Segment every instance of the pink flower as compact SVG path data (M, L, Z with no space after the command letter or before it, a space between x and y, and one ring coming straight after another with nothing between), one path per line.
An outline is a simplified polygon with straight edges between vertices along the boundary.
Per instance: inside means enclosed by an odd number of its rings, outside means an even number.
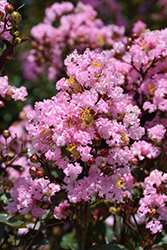
M148 134L150 138L156 140L158 142L160 142L163 138L165 134L166 130L163 125L159 124L157 124L157 125L149 129L148 130Z
M28 93L27 94L26 88L22 86L20 88L16 88L18 87L8 85L8 77L6 76L2 77L0 77L0 95L4 98L8 91L12 92L11 93L11 96L15 101L20 100L24 101L26 100L25 96L26 97Z
M140 34L141 33L146 29L147 25L140 20L138 20L134 25L132 31L134 33L139 33Z
M69 208L71 206L69 205L67 200L64 200L66 201L60 203L58 207L57 205L54 210L54 217L59 220L64 219L66 219L67 216L70 215L71 212Z
M161 221L155 220L153 221L151 221L146 224L146 228L149 229L151 229L149 230L153 233L151 234L156 234L158 232L162 232L163 226L160 222Z
M152 146L153 145L145 141L137 141L139 142L134 142L131 148L133 155L138 157L140 161L141 160L142 160L146 157L151 159L152 158L156 158L159 154L160 156L160 149L158 147Z
M57 185L51 185L49 180L45 180L44 178L36 179L32 180L30 176L26 176L28 177L22 177L18 179L18 180L14 182L14 185L10 191L11 196L14 200L11 202L7 202L7 207L5 207L6 211L9 213L14 213L18 211L18 212L22 214L26 214L31 211L34 216L36 217L40 217L44 214L46 213L46 209L43 209L42 206L45 202L50 202L50 196L59 191L61 186ZM49 191L49 197L47 194Z

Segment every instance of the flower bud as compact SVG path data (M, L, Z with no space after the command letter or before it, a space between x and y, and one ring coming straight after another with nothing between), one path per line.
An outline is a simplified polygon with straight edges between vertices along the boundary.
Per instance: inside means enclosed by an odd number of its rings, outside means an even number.
M113 169L109 166L105 164L107 163L101 163L99 167L100 169L104 174L109 176L113 174Z
M132 40L134 40L138 38L139 36L139 34L135 33L134 32L131 36Z
M9 19L10 23L11 21L12 26L16 27L21 23L22 19L22 17L20 13L16 11L13 11L10 16Z
M30 161L33 163L38 163L39 161L39 157L35 154L34 154L30 157Z
M107 158L109 154L109 150L107 148L103 148L105 149L102 149L100 153L102 157L103 157Z
M152 237L148 237L147 239L147 243L150 245L152 245L154 243L154 239Z
M95 158L93 157L87 162L88 166L91 166L95 164Z
M28 141L27 140L27 135L22 135L21 137L21 141L24 142Z
M9 130L3 130L3 134L2 132L4 138L6 139L10 137L10 133Z
M3 22L4 22L4 13L0 11L0 21Z
M19 31L15 31L11 30L10 34L17 37L20 35Z
M124 211L128 214L130 214L132 210L132 208L129 204L125 204L124 207Z
M31 41L30 45L33 47L37 47L38 45L36 41Z
M7 4L5 7L5 12L6 14L10 14L14 11L14 7L10 4Z
M128 39L128 43L132 43L132 38L130 36Z
M15 43L17 44L21 43L21 38L17 37L16 36Z
M148 231L144 230L143 232L142 230L142 234L144 238L148 238L149 234Z
M44 154L40 154L42 155L40 157L43 162L48 162L48 161L45 156Z
M31 176L31 177L35 177L36 175L37 170L36 167L32 166L29 168L29 172Z
M9 88L5 94L5 99L8 101L10 101L12 97L13 93Z
M38 179L43 177L44 175L44 173L40 170L38 170L35 175Z
M121 215L122 209L123 208L119 207L116 209L116 213L119 217Z
M13 159L15 155L15 153L11 151L11 152L8 153L7 156L9 159Z
M131 46L129 45L126 46L126 51L128 52L130 50Z
M137 158L135 156L134 158L130 160L131 165L136 165L137 166L139 162Z
M101 138L97 136L97 138L96 136L93 140L93 144L95 147L99 147L101 144L102 139Z
M109 209L109 212L113 215L115 215L117 210L115 207L111 206Z
M0 101L0 108L3 108L5 105L3 101L1 99Z
M143 240L141 241L140 241L139 245L143 248L144 248L146 244L144 240Z

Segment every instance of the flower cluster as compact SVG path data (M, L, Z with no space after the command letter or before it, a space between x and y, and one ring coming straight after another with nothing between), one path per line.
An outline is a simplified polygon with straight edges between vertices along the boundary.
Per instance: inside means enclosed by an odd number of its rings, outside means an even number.
M34 180L29 176L26 177L22 177L18 179L18 180L14 182L14 185L10 191L11 196L14 200L12 202L8 202L6 208L7 212L12 214L18 212L22 214L26 214L30 211L31 211L33 215L37 217L41 216L46 213L46 209L50 207L51 203L50 198L54 193L59 191L61 186L50 183L50 181L43 178L35 179Z
M88 201L97 193L99 197L123 203L123 198L125 194L131 199L131 194L127 191L133 188L133 179L130 169L130 162L136 157L141 161L146 158L156 158L160 153L160 147L153 145L150 141L141 140L145 133L145 128L140 125L140 119L141 111L132 98L131 94L124 93L123 87L125 80L125 75L129 73L132 68L127 63L121 62L114 57L115 51L113 47L113 50L100 53L93 52L87 49L82 56L75 51L65 59L65 63L69 77L68 79L62 78L56 85L57 89L61 91L54 97L50 100L46 100L35 104L35 110L27 115L30 122L27 128L29 135L32 139L32 144L29 150L29 154L44 154L47 159L55 161L57 166L63 169L65 176L63 182L62 188L66 190L68 199L72 204L83 200ZM66 148L66 157L61 155L61 148ZM120 43L123 52L125 47ZM162 132L161 139L163 138L164 132Z
M114 45L115 41L122 41L126 42L126 39L124 35L125 28L122 26L110 25L106 26L100 19L96 18L97 12L89 5L85 5L79 2L75 8L71 2L64 2L60 3L55 3L50 7L46 8L45 13L44 21L36 26L32 27L31 34L35 40L31 44L33 48L28 55L23 56L24 77L31 80L34 80L45 71L48 75L48 79L53 81L59 79L65 72L63 62L65 55L69 54L76 48L81 54L87 48L100 51L104 48L110 48Z
M133 187L133 178L130 173L129 162L134 156L129 143L130 139L139 140L145 132L145 129L140 126L138 117L140 113L138 107L130 104L130 99L123 91L121 87L124 81L124 76L120 70L116 70L115 59L109 58L108 53L97 53L86 50L83 55L79 55L76 51L65 60L68 69L69 79L62 78L57 84L57 88L63 90L50 100L46 100L35 104L35 110L26 115L31 123L27 127L29 135L32 139L32 144L29 150L29 154L40 153L44 154L46 159L55 161L57 166L62 169L65 175L63 188L67 190L70 202L75 203L83 200L87 201L91 199L96 192L102 198L115 200L121 202L125 193L131 195L127 191ZM65 147L67 154L65 158L61 154L61 148ZM117 120L120 113L124 114L120 120ZM73 165L70 161L75 162Z
M11 213L17 213L26 214L30 212L36 217L40 217L50 209L51 214L57 219L74 219L84 228L89 222L83 223L82 212L89 213L91 206L102 200L107 200L112 203L107 212L118 215L122 214L127 225L131 225L131 218L135 219L136 214L153 235L162 231L163 225L167 220L166 214L167 210L167 176L164 163L167 151L167 75L166 71L167 55L167 29L150 31L142 21L138 21L133 28L133 33L130 38L124 38L124 28L113 25L106 26L101 20L96 18L97 13L92 7L79 2L75 8L71 2L62 2L62 4L56 3L46 9L43 23L32 28L31 33L35 40L32 44L34 48L30 53L24 66L30 79L36 79L37 75L46 72L50 80L59 79L56 84L57 94L51 98L35 103L33 111L30 106L24 108L28 121L18 122L20 131L12 125L9 129L10 135L3 133L0 137L2 166L8 174L10 180L14 176L13 186L10 191L12 202L7 201L6 212ZM9 86L7 76L1 76L0 95L7 100L9 98L25 100L26 92L23 86L19 89ZM24 166L25 171L16 177L15 173L9 174L10 167L14 167L14 163ZM15 135L19 142L15 148L17 156L8 163L10 151ZM22 154L24 150L19 154L19 147L23 148L23 143L27 154L33 164L27 172L29 163ZM23 141L25 125L28 133ZM36 170L38 166L44 167L44 171ZM59 77L64 74L65 67L67 77ZM67 56L63 63L65 54L74 51ZM93 215L98 219L98 211ZM139 196L143 191L143 197Z
M149 176L145 178L143 187L144 189L143 193L145 198L141 198L139 204L140 206L138 210L138 214L139 218L143 221L146 221L146 228L149 228L153 234L157 233L158 231L161 232L163 227L163 222L167 221L167 209L166 205L167 199L167 174L160 171L156 169L156 170L152 171Z

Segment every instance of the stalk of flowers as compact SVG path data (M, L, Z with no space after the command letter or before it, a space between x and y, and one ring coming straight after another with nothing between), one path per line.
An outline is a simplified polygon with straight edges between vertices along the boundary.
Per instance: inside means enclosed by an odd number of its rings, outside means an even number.
M127 75L126 79L126 83L125 90L134 97L133 98L142 111L142 123L144 127L148 129L148 136L154 143L158 143L162 145L161 151L166 151L166 143L163 143L165 139L165 135L167 123L166 120L167 102L166 97L167 93L166 68L166 62L167 44L166 35L167 29L161 30L149 31L151 30L145 30L145 25L141 22L137 22L132 30L140 32L138 34L136 33L132 34L131 43L128 47L128 51L123 55L122 59L132 66Z
M166 35L167 29L153 31L147 30L143 32L142 28L138 35L133 33L130 47L128 47L128 52L123 56L123 60L132 65L132 69L128 72L126 90L133 95L137 105L140 107L142 112L141 121L144 126L147 130L147 136L143 142L135 142L132 147L135 154L140 161L144 160L146 151L151 153L151 146L148 146L149 139L154 146L158 145L162 155L154 162L148 164L147 160L143 165L144 169L148 169L147 176L152 169L157 168L164 170L162 171L155 170L151 172L149 177L145 178L143 186L144 192L143 190L144 198L139 199L139 208L137 213L140 219L146 222L146 228L150 229L151 233L154 234L162 231L163 223L167 221L164 215L166 211L166 179L165 159L167 150L166 135L166 129L167 125L166 114L167 109L166 102Z
M67 68L68 79L64 78L57 82L56 87L60 92L50 100L46 100L35 104L35 109L27 115L30 123L27 127L29 135L32 139L32 143L29 149L29 155L38 154L39 158L43 153L47 159L54 161L58 167L63 170L65 176L63 180L62 189L66 190L69 203L66 199L65 203L55 208L56 218L66 218L62 211L69 211L69 205L84 201L91 201L94 195L98 193L98 197L118 202L124 202L124 196L131 198L129 190L133 188L133 178L130 168L131 163L136 156L139 161L156 158L160 153L160 147L147 140L147 137L144 141L145 130L140 124L140 119L141 111L133 99L131 93L124 93L125 72L129 73L132 67L111 56L115 54L114 49L110 51L105 51L101 53L94 52L87 49L82 56L75 51L65 59L65 64ZM161 140L165 134L162 132ZM67 154L62 153L65 149Z
M152 160L158 158L164 148L162 142L165 141L165 126L162 124L157 124L156 120L151 123L148 119L144 117L143 106L145 101L141 86L146 79L153 76L149 74L153 66L158 66L153 63L145 64L137 59L137 49L133 55L131 48L135 47L136 43L150 35L151 31L147 31L144 38L138 38L139 40L132 42L130 50L123 57L124 61L114 56L118 50L121 55L125 53L125 47L123 43L119 42L115 43L112 50L99 53L87 49L82 55L75 51L65 59L65 64L67 71L68 79L63 78L57 82L56 86L59 93L50 100L45 100L42 102L37 102L33 111L27 114L29 122L27 129L32 142L28 149L29 156L36 154L40 159L44 155L47 160L54 161L58 168L63 170L64 177L61 183L61 189L67 193L66 199L54 208L55 217L59 219L66 218L69 214L71 210L71 205L84 202L91 202L94 196L103 199L110 200L117 203L124 202L124 197L132 198L130 191L133 187L133 178L130 167L132 166L136 158L137 168L145 168L151 171L147 165L148 159L152 162L152 167L156 167L156 161ZM160 58L164 51L163 48L159 55L152 58L153 62L161 61ZM139 83L136 87L136 73L139 78ZM159 109L157 105L157 115L164 110ZM15 198L19 206L18 193ZM140 98L135 98L136 91ZM23 212L27 212L22 206ZM150 55L145 53L146 58ZM141 181L140 175L137 180ZM159 89L162 91L162 84ZM128 88L131 84L131 90ZM131 60L127 60L130 56ZM148 128L147 131L144 126Z
M153 31L147 30L140 34L136 34L136 39L132 40L132 44L128 48L128 52L123 56L123 60L132 65L131 71L127 76L128 83L127 84L127 90L131 91L132 89L134 92L134 96L137 92L140 99L138 97L138 104L142 107L144 111L147 109L150 114L158 110L166 113L167 107L166 96L167 92L166 85L166 64L167 46L167 42L166 37L167 29L163 30L157 30Z
M127 42L124 33L125 29L124 26L106 25L100 19L96 18L97 12L89 5L85 5L79 2L75 8L71 2L65 2L61 3L55 3L50 7L46 8L45 13L44 21L36 26L32 27L31 34L35 40L31 44L33 47L28 56L23 54L23 61L24 77L31 80L36 80L38 75L40 75L44 72L46 72L48 79L54 81L65 75L65 71L63 61L66 55L71 53L76 48L82 54L87 47L94 50L101 51L105 48L110 48L114 45L116 41L120 41Z

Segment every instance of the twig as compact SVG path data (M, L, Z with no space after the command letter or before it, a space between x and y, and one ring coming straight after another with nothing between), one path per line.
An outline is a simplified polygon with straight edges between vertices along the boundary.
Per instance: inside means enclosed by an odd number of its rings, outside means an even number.
M41 229L41 225L31 240L27 246L24 250L28 250L31 245L36 237L40 231Z

